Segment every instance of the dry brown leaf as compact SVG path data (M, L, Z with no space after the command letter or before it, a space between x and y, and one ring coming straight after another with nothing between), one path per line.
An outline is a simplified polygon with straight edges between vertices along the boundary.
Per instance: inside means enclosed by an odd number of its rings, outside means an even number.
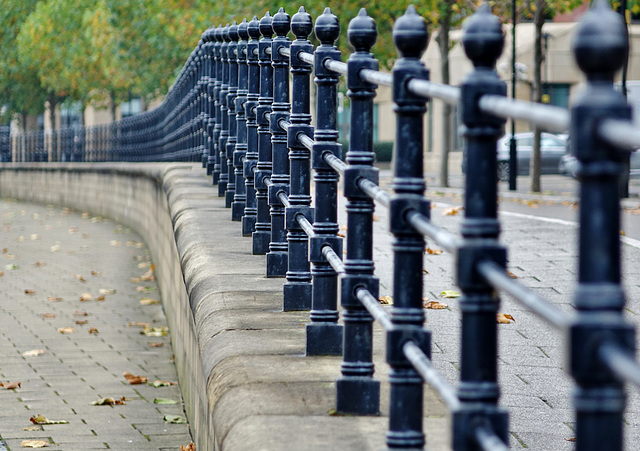
M575 436L573 437L563 439L566 441L573 442L577 441L576 440L576 437Z
M83 233L82 235L83 239L84 237L85 239L90 237L91 236L87 233Z
M58 332L64 334L70 334L75 333L75 329L72 327L60 327L62 328L58 328Z
M56 314L52 313L44 313L40 315L44 318L55 318L56 316Z
M41 431L43 430L41 426L37 425L33 425L31 426L23 427L22 430L25 431Z
M45 415L38 414L37 416L33 417L30 418L30 421L34 424L45 424L49 425L58 424L68 424L68 420L51 420L44 416Z
M140 300L140 305L146 305L157 304L161 303L157 300L152 298L149 298L145 297Z
M21 447L30 448L40 448L47 447L50 443L50 442L43 440L22 440L20 445Z
M4 275L4 271L1 271L0 269L0 277L3 277Z
M0 381L0 387L1 387L7 390L20 388L21 386L21 382L17 381L10 381L12 382L2 383Z
M138 283L142 281L142 278L140 277L136 277L138 278L130 278L130 282L134 283Z
M147 384L153 386L156 388L167 386L177 385L177 382L166 381L162 380L156 380L153 382Z
M185 446L183 445L180 446L180 451L196 451L196 448L194 443L192 441L191 443Z
M110 243L111 246L113 246L117 247L122 245L123 244L119 241L115 240L111 240Z
M74 322L78 325L83 325L88 323L88 320L84 319L85 320L77 320Z
M45 266L46 264L46 262L42 261L38 261L34 263L34 266L39 267Z
M116 289L106 289L102 288L100 289L99 290L100 294L106 295L109 294L114 294L116 293Z
M47 301L52 302L58 302L63 300L63 298L62 297L54 296L49 296L48 298L47 296Z
M164 343L160 342L150 342L148 343L150 347L163 347L164 345Z
M83 293L80 298L81 303L82 302L89 301L93 299L93 296L89 293Z
M99 332L97 328L93 327L88 330L89 335L90 334L98 334Z
M131 385L135 385L145 383L148 381L148 377L138 375L138 376L132 374L128 372L124 372L123 375Z
M50 249L51 252L56 252L60 251L61 247L61 246L57 244L53 246Z
M519 277L510 271L508 270L506 271L508 276L513 279L519 279L517 278Z
M78 227L76 226L71 226L70 228L69 226L68 233L70 234L74 234L78 231Z
M423 308L428 309L444 309L448 308L448 304L444 303L441 303L437 301L433 301L423 300Z
M101 274L101 273L94 270L92 270L91 273L92 276L100 276Z
M510 324L511 322L515 322L515 320L512 315L502 313L498 313L497 316L497 323L502 324Z
M626 233L622 230L620 230L620 235L622 236L626 236Z
M150 268L145 274L140 277L141 281L154 281L155 279L155 277L153 273L155 269L155 265L152 264Z
M82 282L86 282L86 280L82 275L78 274L73 274L73 277L78 280Z
M101 296L96 297L95 301L103 301L105 300L105 296L103 295L99 295Z
M422 271L424 275L428 275L430 273L425 269L423 267Z
M426 249L426 253L430 255L439 255L443 253L443 250L439 249L432 249L428 247Z
M73 316L88 316L88 313L84 311L79 310L75 310L73 313Z
M344 238L346 238L346 235L342 233L337 233L337 236Z
M462 207L453 207L445 209L442 211L442 215L445 216L447 215L452 216L456 215L464 208Z
M126 325L129 327L134 327L134 326L138 327L147 328L150 326L150 323L142 322L130 322Z
M383 296L379 298L379 300L380 304L391 305L393 304L393 298L390 296Z
M25 294L30 295L34 295L37 293L34 290L26 289L24 291Z
M372 220L375 221L379 221L380 219L377 215L373 214L375 215L372 215Z
M119 398L121 399L116 399L112 397L104 397L106 398L101 398L96 401L91 402L91 405L95 405L99 406L106 405L122 405L126 404L126 400L128 400L124 397Z
M43 354L47 351L39 349L35 349L33 350L26 351L22 353L22 356L27 357L31 357L38 356Z

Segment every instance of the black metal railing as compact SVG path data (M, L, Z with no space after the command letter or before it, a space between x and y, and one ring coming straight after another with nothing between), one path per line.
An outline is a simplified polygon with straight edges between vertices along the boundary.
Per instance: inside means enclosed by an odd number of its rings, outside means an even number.
M613 86L613 75L621 68L629 47L624 22L601 1L585 16L574 39L574 54L587 83L570 110L506 99L506 85L495 72L495 64L502 51L504 39L500 23L485 3L466 21L463 46L474 68L459 88L431 83L421 58L428 44L427 25L412 6L395 23L393 37L399 56L391 73L381 73L370 50L377 38L376 25L363 9L349 24L348 39L355 50L344 63L335 44L340 32L338 19L327 9L314 22L302 7L291 19L282 8L274 15L207 30L162 106L152 112L122 121L76 141L60 130L52 141L68 143L55 149L58 155L70 155L68 140L86 156L80 159L164 160L181 159L202 161L235 221L242 222L242 236L252 236L254 254L267 254L266 277L285 277L283 310L311 310L306 332L307 355L343 355L337 386L336 411L362 415L379 413L380 383L374 376L372 327L374 319L386 330L390 388L388 446L391 450L423 448L423 381L430 383L453 413L452 445L455 450L506 450L508 442L508 413L499 406L496 316L500 302L497 292L506 292L566 335L568 368L575 381L576 438L578 450L621 450L625 401L624 382L640 385L640 366L635 360L635 328L622 318L625 299L621 284L619 184L629 149L640 147L640 133L631 126L631 109ZM546 131L571 131L572 151L581 165L579 268L573 315L561 312L535 292L509 277L506 271L507 250L499 240L496 145L507 118L525 120ZM423 118L429 98L460 106L466 145L466 196L460 238L431 223L423 170ZM460 382L454 389L431 365L431 334L424 327L422 283L425 236L456 256L456 281L461 290L462 328ZM378 85L392 86L397 120L392 195L378 187L378 170L373 165L373 103ZM373 215L375 203L389 211L393 243L394 303L389 312L378 303L379 284L373 261ZM337 126L337 85L344 75L351 103L349 149L343 162ZM347 215L346 255L344 260L338 222L338 182L342 177ZM312 122L310 74L315 76L315 114ZM313 30L320 45L314 49L308 38Z

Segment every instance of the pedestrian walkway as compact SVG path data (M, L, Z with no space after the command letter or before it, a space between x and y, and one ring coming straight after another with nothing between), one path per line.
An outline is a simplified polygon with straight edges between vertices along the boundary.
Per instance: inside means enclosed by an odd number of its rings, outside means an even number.
M46 448L69 451L99 449L138 450L178 450L192 441L183 409L166 323L144 238L109 220L55 206L41 206L0 199L0 381L5 386L0 388L0 449L16 450L46 444ZM123 376L125 372L141 377L130 382ZM64 423L47 425L45 420Z

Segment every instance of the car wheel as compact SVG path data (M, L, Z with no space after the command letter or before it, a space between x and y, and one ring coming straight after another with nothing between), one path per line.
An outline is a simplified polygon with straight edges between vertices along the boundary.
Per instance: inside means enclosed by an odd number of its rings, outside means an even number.
M501 181L509 181L509 174L510 170L509 163L505 161L499 161L497 167L497 172L498 180Z

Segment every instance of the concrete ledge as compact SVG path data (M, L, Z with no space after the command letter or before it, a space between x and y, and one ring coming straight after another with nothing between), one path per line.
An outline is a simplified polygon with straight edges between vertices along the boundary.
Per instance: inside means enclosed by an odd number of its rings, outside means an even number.
M110 217L136 230L150 247L168 321L186 411L198 450L321 450L332 449L371 450L383 448L388 419L384 417L388 398L383 351L380 346L376 350L377 377L382 379L382 417L341 417L328 414L335 404L335 379L339 375L340 359L333 357L305 357L305 323L309 314L302 312L282 312L282 279L266 279L265 274L265 256L251 256L251 239L241 237L240 223L230 221L231 214L198 164L163 164L85 163L77 164L34 163L30 164L0 164L0 196L38 203L57 204ZM425 426L430 450L448 449L448 422L446 409L430 390L425 390Z

